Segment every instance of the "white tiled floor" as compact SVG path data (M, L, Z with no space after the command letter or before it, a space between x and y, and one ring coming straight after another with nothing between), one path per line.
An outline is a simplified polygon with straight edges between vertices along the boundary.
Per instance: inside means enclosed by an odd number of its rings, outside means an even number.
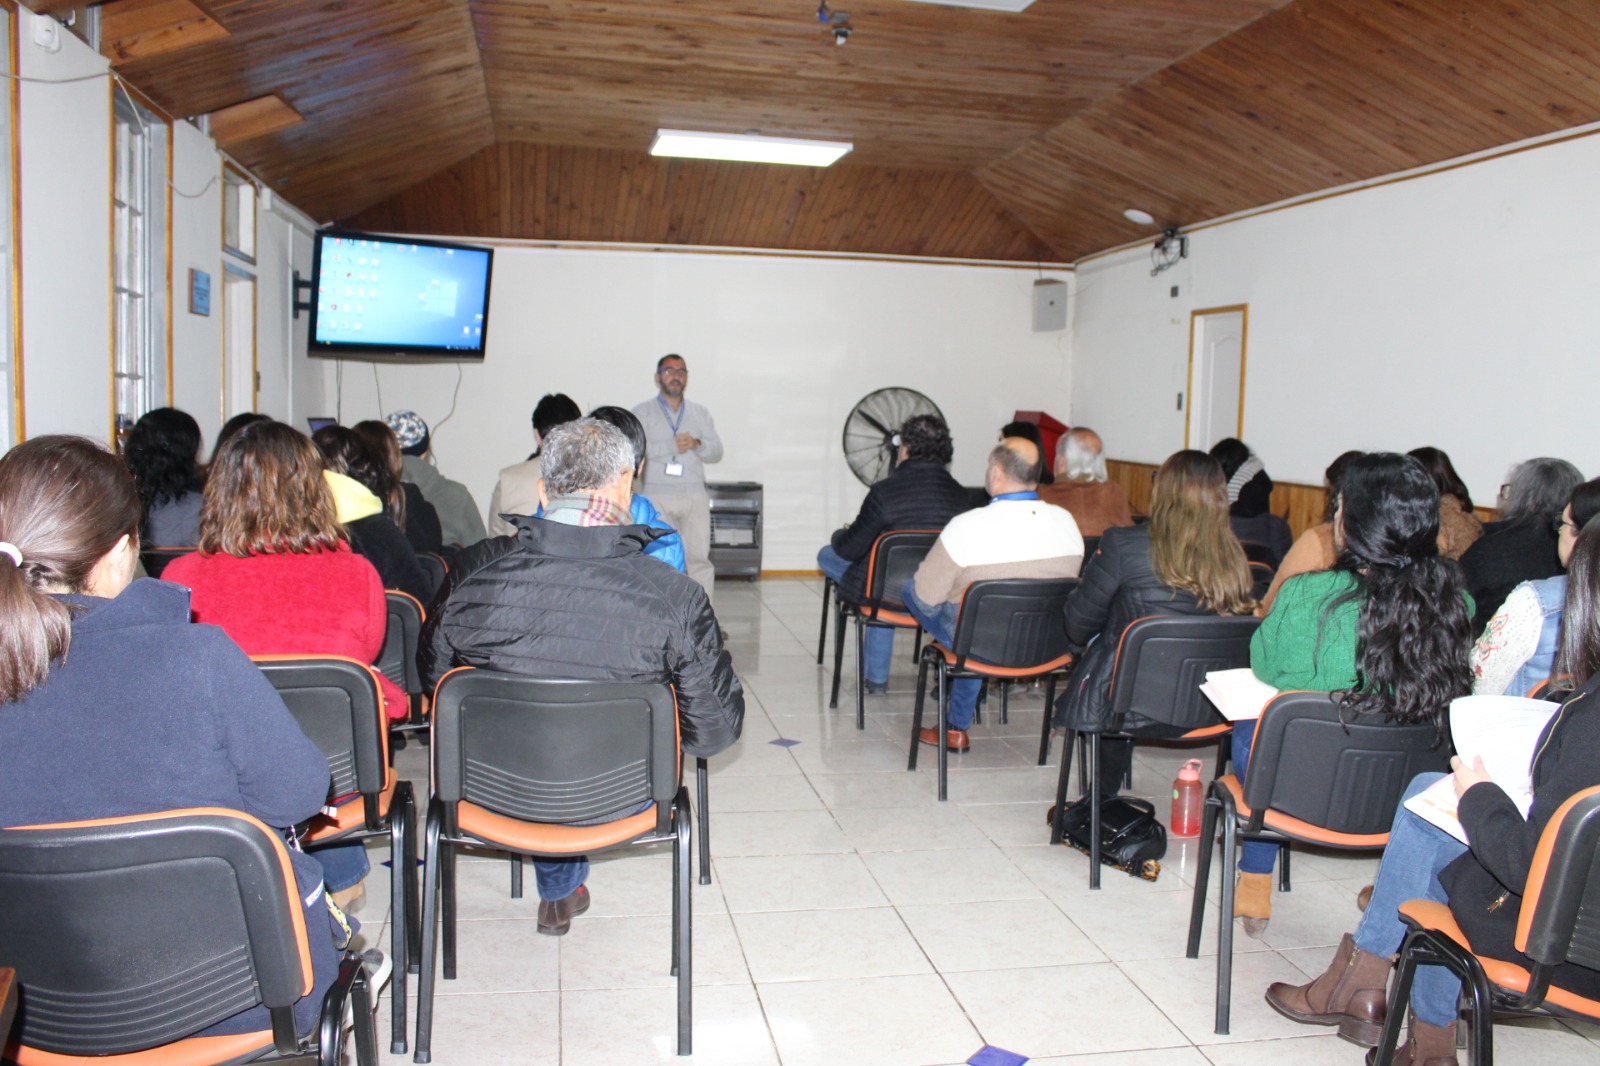
M951 802L935 802L933 757L926 751L915 774L905 771L914 675L908 638L901 636L889 695L868 697L866 730L853 728L853 646L847 646L839 710L826 707L832 667L815 665L820 581L771 579L756 583L720 582L715 599L748 700L743 740L711 763L713 885L694 887L695 1062L755 1066L943 1066L963 1062L986 1043L1030 1057L1031 1063L1082 1066L1312 1066L1361 1063L1364 1053L1327 1032L1290 1023L1266 1007L1260 994L1269 981L1315 975L1358 916L1353 897L1377 866L1373 858L1296 852L1293 893L1278 896L1265 940L1236 940L1232 1031L1225 1037L1212 1033L1216 910L1210 910L1201 960L1184 959L1195 842L1173 840L1157 883L1106 870L1101 892L1088 891L1086 857L1048 844L1045 811L1053 797L1056 769L1033 766L1043 700L1038 693L1013 696L1010 723L975 726L973 753L952 759ZM670 863L665 851L598 858L589 884L595 904L564 939L537 936L531 870L524 900L508 899L508 864L492 857L462 860L459 979L439 984L432 1060L442 1066L673 1063L674 1002L669 962ZM1600 1027L1543 1020L1497 1027L1497 1048L1504 1063L1600 1064ZM1133 791L1152 799L1165 795L1186 750L1140 746ZM377 883L363 916L375 941L382 935L388 895ZM401 770L426 791L425 748L398 753ZM388 1002L379 1013L382 1046L387 1049Z

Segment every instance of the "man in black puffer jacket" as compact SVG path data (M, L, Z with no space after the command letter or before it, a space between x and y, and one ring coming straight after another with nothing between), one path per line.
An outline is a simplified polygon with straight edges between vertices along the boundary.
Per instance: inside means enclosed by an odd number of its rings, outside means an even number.
M853 523L835 532L830 543L818 552L818 565L837 584L839 597L846 602L860 604L866 596L866 573L875 542L883 533L895 530L942 530L952 517L971 508L971 495L946 470L954 452L948 428L939 416L921 415L908 419L900 429L898 462L891 474L871 487ZM891 662L894 630L882 627L869 627L866 636L865 684L868 692L885 692Z
M712 757L739 739L745 704L709 600L700 584L642 551L661 532L630 523L633 450L619 429L594 419L582 419L555 427L541 446L543 518L512 516L517 536L489 538L464 552L450 572L423 630L419 661L428 688L453 667L466 665L540 677L673 683L676 691L683 754ZM539 932L560 936L588 906L587 861L535 861L540 898Z

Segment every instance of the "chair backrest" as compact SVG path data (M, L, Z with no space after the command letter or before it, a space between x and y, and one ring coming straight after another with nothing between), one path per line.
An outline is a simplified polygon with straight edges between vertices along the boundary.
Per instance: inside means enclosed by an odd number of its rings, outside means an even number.
M905 608L901 593L906 583L913 578L918 568L937 542L940 530L894 530L881 534L875 541L868 565L865 585L866 599L861 609L870 618L880 607L904 612Z
M1257 726L1244 786L1244 802L1252 808L1255 829L1268 808L1337 833L1360 835L1387 834L1404 789L1418 773L1447 770L1448 752L1434 724L1399 725L1370 714L1343 721L1336 697L1326 692L1283 692L1268 703Z
M1568 962L1591 969L1600 969L1600 785L1577 792L1563 804L1541 834L1524 892L1514 945L1536 962L1551 967Z
M654 800L663 832L670 822L670 804L679 786L680 756L676 701L668 684L544 679L462 667L447 674L436 689L433 720L434 796L450 805L463 799L502 815L531 822L574 823L632 810Z
M360 793L368 799L368 827L375 827L378 816L376 800L386 784L388 765L386 746L387 723L373 669L350 658L264 655L252 657L276 690L303 731L327 758L331 775L330 798Z
M1113 727L1119 729L1129 714L1188 730L1219 724L1221 719L1211 702L1199 689L1208 672L1250 666L1250 640L1260 622L1253 616L1198 615L1194 616L1153 616L1137 619L1125 629L1118 646L1111 682L1111 707Z
M1248 563L1261 563L1275 570L1276 568L1277 555L1269 545L1254 541L1240 541Z
M271 1009L279 1050L294 1049L293 1003L313 988L307 931L287 850L275 831L237 811L201 808L129 817L0 831L0 957L15 968L21 990L17 1035L25 1046L64 1055L92 1056L132 1052L176 1041L260 1003Z
M959 668L968 658L995 666L1020 668L1050 662L1068 653L1065 625L1065 602L1079 582L1075 578L999 579L973 582L964 592L950 650L956 655Z
M1083 536L1082 539L1084 543L1084 560L1086 561L1096 553L1099 547L1101 540L1101 536Z
M442 557L435 553L429 552L416 552L418 562L428 580L430 594L436 593L444 581L448 570L448 566Z
M386 589L387 621L383 647L375 665L379 671L408 695L420 695L424 688L417 660L421 628L425 619L425 612L421 604L407 592Z
M140 558L147 575L158 579L168 563L181 556L195 551L195 547L155 546L141 547Z

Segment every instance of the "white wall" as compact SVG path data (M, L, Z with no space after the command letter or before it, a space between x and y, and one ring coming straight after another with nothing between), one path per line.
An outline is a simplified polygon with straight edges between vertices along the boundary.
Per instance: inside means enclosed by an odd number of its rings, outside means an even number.
M27 80L20 82L19 144L24 398L27 436L70 431L105 440L111 429L111 199L110 174L112 83L109 77L62 81L108 72L108 62L69 33L62 32L59 52L47 53L32 43L31 14L20 14L19 42L20 72ZM209 440L232 411L222 397L221 155L213 141L187 122L172 123L172 331L174 404L196 416ZM320 377L294 380L295 352L304 350L304 322L296 326L289 317L290 271L294 265L308 273L310 220L280 200L258 214L257 287L257 358L262 377L260 409L281 419L293 416L296 404L321 406ZM212 308L210 317L189 313L188 269L200 269L212 275ZM162 234L157 234L157 256L164 256Z
M530 412L542 393L566 391L586 410L604 403L630 406L653 395L654 361L667 352L683 353L691 369L689 397L708 405L726 444L726 458L710 470L713 481L754 480L766 485L765 569L810 569L829 532L853 516L865 491L845 465L840 440L846 415L864 394L887 385L912 387L933 398L950 422L957 447L952 471L964 484L981 484L985 454L1014 410L1042 408L1064 418L1067 410L1068 333L1032 333L1032 269L728 255L500 248L496 254L487 356L481 365L402 366L346 362L339 385L338 363L310 359L310 371L320 370L329 410L346 424L401 408L415 409L435 429L434 447L442 471L466 484L485 508L499 468L524 458L531 449Z
M110 366L111 176L110 170L111 82L105 78L49 84L106 70L106 61L63 30L61 51L47 54L32 43L29 14L23 11L19 33L19 73L27 80L19 82L18 153L23 214L19 246L23 301L22 362L26 434L79 433L105 440L112 429Z
M1593 175L1600 170L1600 137L1590 136L1199 230L1192 237L1187 261L1152 279L1147 248L1081 264L1074 293L1072 420L1100 430L1113 457L1156 463L1183 444L1184 418L1174 401L1186 384L1190 311L1241 302L1250 305L1244 435L1276 479L1319 483L1325 464L1346 448L1406 450L1426 444L1446 449L1480 504L1491 505L1506 468L1524 458L1547 454L1569 459L1590 475L1600 474L1600 437L1591 428L1587 394L1600 348L1600 264L1586 235L1600 227L1600 199L1593 194Z

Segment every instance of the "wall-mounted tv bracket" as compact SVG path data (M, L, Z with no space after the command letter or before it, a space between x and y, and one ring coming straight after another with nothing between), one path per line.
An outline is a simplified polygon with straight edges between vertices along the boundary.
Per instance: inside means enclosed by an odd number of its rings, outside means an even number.
M293 272L293 298L292 307L294 318L298 319L302 311L309 313L313 308L312 298L313 284L310 280L303 280L298 270ZM302 300L302 293L306 295Z

